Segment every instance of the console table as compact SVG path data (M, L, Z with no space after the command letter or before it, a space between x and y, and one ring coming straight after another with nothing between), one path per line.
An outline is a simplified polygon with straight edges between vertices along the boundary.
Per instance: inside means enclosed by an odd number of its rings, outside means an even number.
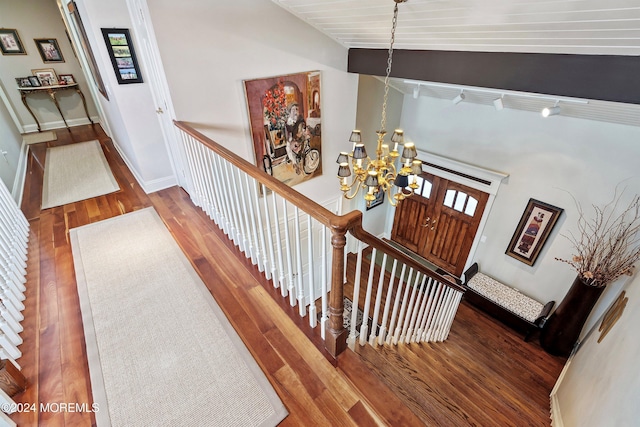
M32 111L27 102L27 96L31 94L43 93L47 93L53 101L63 120L67 129L69 128L63 113L56 97L56 94L61 91L70 90L74 90L81 98L85 112L91 124L94 124L89 115L85 98L77 83L72 84L35 87L17 88L20 92L22 101L29 112L36 122L39 132L42 130L39 122L33 111Z

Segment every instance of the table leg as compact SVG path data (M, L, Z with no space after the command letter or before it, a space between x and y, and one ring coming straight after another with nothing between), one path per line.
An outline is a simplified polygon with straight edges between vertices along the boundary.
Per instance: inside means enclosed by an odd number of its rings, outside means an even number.
M85 112L90 123L93 124L93 122L90 117L87 107L86 100L82 92L79 87L76 87L76 91L80 96L81 97Z
M29 106L26 100L26 94L23 92L21 92L21 98L23 103L37 124L38 132L41 132L41 127L39 122L35 115Z
M64 123L66 128L69 129L69 127L63 114L60 107L55 94L55 91L50 91L49 94L58 110Z

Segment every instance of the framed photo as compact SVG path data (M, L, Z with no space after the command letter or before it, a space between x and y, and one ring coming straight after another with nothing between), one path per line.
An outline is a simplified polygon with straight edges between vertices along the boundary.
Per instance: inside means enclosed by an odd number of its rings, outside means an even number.
M33 69L32 74L37 77L41 84L41 86L52 86L58 84L58 78L54 70L55 69Z
M30 78L31 77L19 77L21 78L16 78L16 81L19 88L26 88L31 87L33 86L31 81Z
M143 83L143 81L138 64L133 46L128 29L109 29L101 28L103 35L116 76L118 84Z
M58 63L65 62L62 54L56 39L34 39L35 42L43 62L46 63Z
M64 84L75 84L76 82L72 74L61 74L58 76L60 84L61 83L64 82Z
M289 75L285 75L244 81L256 165L285 184L293 186L322 174L321 149L321 108L320 71L314 71Z
M551 205L531 198L528 203L507 249L506 254L517 259L526 264L532 266L536 260L551 231L555 225L563 209Z
M0 28L0 50L3 55L26 55L26 52L20 39L16 29L12 29Z
M366 208L367 211L374 208L375 207L382 204L384 200L385 193L383 192L382 187L379 186L376 195L375 199L372 201L370 203Z
M32 87L40 87L41 85L40 80L35 76L29 76L28 78L30 82Z

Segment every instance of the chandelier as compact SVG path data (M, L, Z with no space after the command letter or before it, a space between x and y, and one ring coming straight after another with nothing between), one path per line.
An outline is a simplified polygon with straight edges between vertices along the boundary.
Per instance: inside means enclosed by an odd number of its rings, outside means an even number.
M402 130L396 128L390 140L393 145L393 150L384 140L386 133L386 110L388 95L394 43L398 12L398 4L408 0L395 0L391 37L384 83L384 92L380 130L377 132L377 146L375 160L368 156L359 130L352 131L349 141L353 144L351 153L341 152L338 157L338 177L340 181L340 189L346 199L353 199L362 188L367 207L378 197L386 195L389 202L392 206L396 206L398 202L413 194L418 187L417 177L422 171L422 161L416 160L417 152L414 144L410 142L404 142ZM401 158L398 149L398 144L403 146ZM399 170L395 167L399 156L400 158ZM350 184L347 180L352 175Z

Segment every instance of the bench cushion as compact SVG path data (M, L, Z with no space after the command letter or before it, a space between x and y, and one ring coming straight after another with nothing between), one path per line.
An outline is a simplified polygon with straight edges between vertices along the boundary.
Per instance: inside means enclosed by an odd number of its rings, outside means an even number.
M465 284L479 294L528 321L534 323L541 313L543 309L544 305L539 302L500 282L490 277L478 272Z

